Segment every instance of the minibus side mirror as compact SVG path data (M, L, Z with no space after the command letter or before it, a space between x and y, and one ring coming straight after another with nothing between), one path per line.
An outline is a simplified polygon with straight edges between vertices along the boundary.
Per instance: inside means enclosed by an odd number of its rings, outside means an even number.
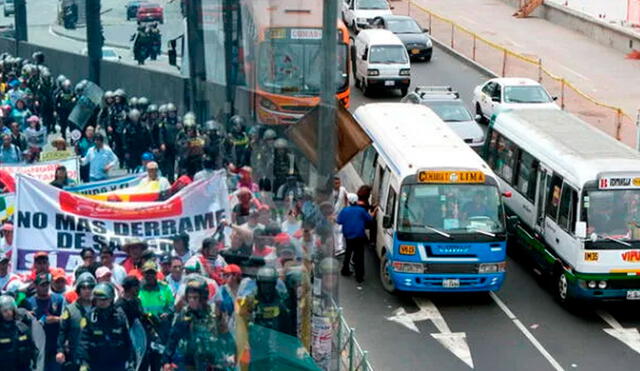
M575 227L575 233L576 237L583 239L587 238L587 223L583 221L577 221Z
M482 121L482 115L476 114L474 118L476 122L477 122L481 123Z
M502 196L505 198L511 198L512 196L512 192L508 191L506 191L502 193Z
M553 101L557 101L558 99L558 97L557 96L553 96L552 99Z
M392 219L390 215L384 215L383 217L382 224L383 228L392 228Z

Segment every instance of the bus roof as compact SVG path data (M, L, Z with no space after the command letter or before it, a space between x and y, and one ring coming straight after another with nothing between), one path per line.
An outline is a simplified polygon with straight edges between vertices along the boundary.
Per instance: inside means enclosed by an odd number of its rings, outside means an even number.
M395 174L403 178L410 175L415 175L419 169L429 168L452 169L467 169L480 170L494 177L493 173L485 162L445 123L430 109L423 105L403 103L375 103L361 106L355 112L355 118L363 129L371 138L374 146Z
M321 28L323 19L323 0L245 0L244 5L250 8L257 26L260 27L296 27Z
M492 124L498 131L517 144L521 148L552 168L556 172L576 182L575 186L581 186L588 181L597 179L598 175L603 173L628 172L640 173L640 153L625 145L598 129L586 123L575 116L561 110L535 109L505 111L497 115Z

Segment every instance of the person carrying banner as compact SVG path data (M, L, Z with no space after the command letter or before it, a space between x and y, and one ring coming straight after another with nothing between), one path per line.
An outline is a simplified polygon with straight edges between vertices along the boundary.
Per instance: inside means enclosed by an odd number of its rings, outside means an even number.
M74 180L68 177L67 170L65 166L61 165L56 168L55 175L55 179L49 184L55 187L62 189L66 187L75 185L76 183Z
M204 277L210 278L216 281L220 285L223 283L222 274L223 269L227 264L224 258L219 254L218 247L218 241L211 237L204 239L199 253L190 258L185 265L196 267L196 272Z
M127 274L129 274L133 270L140 267L142 263L142 255L143 251L147 249L147 244L144 240L138 239L134 239L124 245L121 249L129 256L121 263Z
M147 177L146 175L140 182L140 186L143 187L153 182L157 182L159 187L159 192L167 191L171 186L168 180L164 177L159 175L159 168L158 163L154 161L151 161L146 164Z
M95 146L88 149L86 156L81 159L82 166L83 165L89 164L89 175L90 181L95 181L107 179L109 176L109 171L117 166L119 162L118 158L108 145L105 144L103 135L98 133L94 136Z
M60 330L57 340L57 347L56 362L62 365L64 371L76 371L79 367L76 361L76 351L78 347L81 331L81 325L83 318L86 322L88 313L92 308L92 291L96 284L96 279L88 272L84 272L77 280L75 284L75 290L78 297L74 303L67 305L64 309L60 318Z
M127 366L132 364L135 357L132 345L126 316L122 310L113 306L115 294L113 287L105 283L100 283L93 290L93 302L95 307L88 312L86 321L81 322L81 333L77 356L81 371L122 371L129 370Z

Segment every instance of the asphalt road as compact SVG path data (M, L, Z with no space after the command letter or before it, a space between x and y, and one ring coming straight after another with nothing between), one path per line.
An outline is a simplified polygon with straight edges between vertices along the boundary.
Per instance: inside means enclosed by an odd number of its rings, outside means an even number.
M428 294L391 296L384 291L378 279L379 263L372 249L367 252L365 283L359 291L353 278L340 278L340 302L349 325L356 328L356 336L362 347L369 351L369 357L375 370L469 370L471 363L476 370L582 370L607 371L639 369L640 361L640 336L637 329L640 325L640 307L632 303L586 308L579 313L570 313L555 302L546 284L539 281L524 262L508 261L506 284L496 295L482 294ZM413 63L412 68L412 85L449 85L460 92L462 98L469 104L474 86L486 79L483 75L436 48L431 64ZM352 110L363 104L375 102L399 101L400 95L381 95L366 99L355 86L352 91ZM444 333L443 328L450 333L448 347L443 346L432 334ZM403 311L418 320L414 329L398 323L407 320L411 316L401 315ZM604 330L629 339L630 347Z
M86 47L86 27L80 27L75 30L67 30L56 24L57 12L57 0L28 0L27 6L28 40L32 43L80 54ZM134 19L127 21L125 15L125 5L129 0L102 0L102 12L103 34L105 38L105 43L114 44L116 50L122 57L121 63L137 64L133 59L130 38L136 31L137 24ZM157 2L163 4L165 21L160 27L162 38L162 50L166 51L166 41L180 36L183 32L182 17L180 13L179 0L171 2L161 0ZM165 71L179 73L175 67L169 65L166 55L161 55L157 61L148 60L144 67ZM14 24L14 16L5 17L0 11L0 25Z

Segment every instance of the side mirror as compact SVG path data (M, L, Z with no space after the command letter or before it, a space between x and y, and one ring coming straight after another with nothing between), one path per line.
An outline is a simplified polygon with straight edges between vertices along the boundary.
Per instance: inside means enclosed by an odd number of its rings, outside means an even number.
M475 121L480 123L481 121L482 123L482 115L476 114L474 117Z
M392 220L390 215L384 215L382 220L382 224L383 228L392 228Z
M429 33L429 29L428 28L424 28L421 30L425 33Z
M587 238L587 223L583 221L577 221L575 227L575 233L576 237L583 239Z
M390 10L394 10L396 8L394 6L390 6Z
M558 97L557 96L553 96L552 99L553 101L557 101L558 99Z
M504 198L511 198L512 196L512 192L508 191L505 192L503 192L502 195Z
M121 60L122 58L122 56L118 55L118 59Z

